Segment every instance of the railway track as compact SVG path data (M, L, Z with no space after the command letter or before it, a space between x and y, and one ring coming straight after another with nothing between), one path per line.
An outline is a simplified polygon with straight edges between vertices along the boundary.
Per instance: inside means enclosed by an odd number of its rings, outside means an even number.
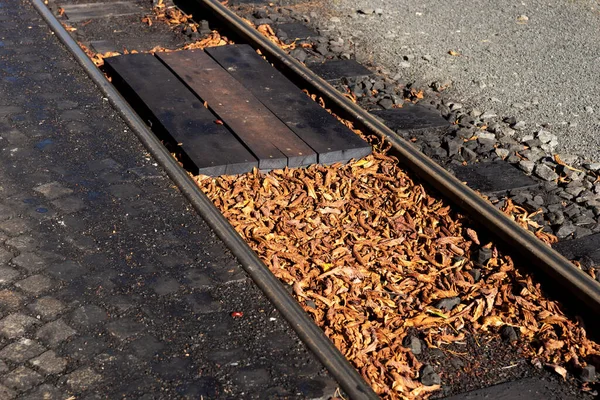
M419 181L436 191L439 196L468 215L472 221L497 243L502 253L509 253L519 266L526 265L538 280L549 286L550 292L566 305L584 304L586 309L580 312L586 320L589 333L595 333L593 319L600 311L600 286L569 261L506 216L478 194L414 148L378 119L355 104L308 68L292 58L278 46L221 4L211 0L198 0L181 5L196 15L202 15L211 21L218 21L221 36L232 36L237 44L244 43L260 51L263 56L296 85L323 99L325 105L366 137L375 137L371 143L388 143L391 147L385 154L399 160L401 167L410 171L408 179ZM223 207L218 208L213 204L223 200L205 180L193 180L172 155L172 148L166 148L130 104L123 97L73 38L75 30L69 25L65 28L52 12L39 0L34 0L34 4L55 32L156 159L164 168L191 203L238 258L248 273L290 323L302 339L338 381L347 395L352 398L378 398L372 386L380 393L385 393L384 389L376 384L369 385L365 380L365 368L360 375L353 365L339 351L265 264L265 258L260 258L249 234L241 236L231 224L236 222L230 214L227 220ZM84 24L92 18L88 14L71 20ZM409 396L418 397L429 392L420 388ZM88 37L88 41L101 45L104 39ZM124 6L123 16L137 12ZM564 293L551 292L552 285L561 288ZM395 164L395 160L387 158L379 161ZM392 179L405 179L400 171ZM148 42L145 52L156 46ZM443 312L441 318L447 319L451 314ZM361 163L353 165L359 169L367 164ZM145 42L144 37L137 37L140 44ZM416 184L410 190L419 190ZM293 176L297 181L303 177ZM92 12L102 13L101 9ZM282 176L280 183L287 178Z

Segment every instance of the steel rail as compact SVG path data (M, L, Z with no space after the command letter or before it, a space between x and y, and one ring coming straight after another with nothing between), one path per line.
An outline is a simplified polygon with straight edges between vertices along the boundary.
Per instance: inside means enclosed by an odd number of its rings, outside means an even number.
M154 158L164 169L195 209L237 258L248 274L287 321L301 339L336 379L346 394L353 399L375 399L379 398L356 370L331 342L291 295L235 230L210 200L199 188L147 126L89 58L41 0L32 0L33 5L47 23L51 29L106 97Z
M490 204L479 195L399 136L380 121L356 104L351 102L328 83L282 50L237 15L215 0L186 0L209 11L229 29L250 45L260 50L267 59L287 71L290 78L303 82L305 88L322 96L328 106L335 109L369 134L373 134L390 142L399 156L400 162L419 176L497 237L513 251L518 254L525 260L545 273L585 304L596 314L600 314L600 285L573 265L570 261L532 235Z

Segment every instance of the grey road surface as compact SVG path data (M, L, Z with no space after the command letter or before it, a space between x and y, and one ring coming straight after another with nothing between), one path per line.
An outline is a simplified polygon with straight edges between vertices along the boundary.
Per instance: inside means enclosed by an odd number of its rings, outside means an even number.
M548 125L547 129L559 137L558 152L579 155L591 160L600 160L600 2L596 0L531 0L519 1L497 0L324 0L324 13L320 13L321 22L357 44L357 55L398 73L401 80L426 84L453 81L447 95L456 101L484 112L492 111L500 118L513 116L527 123L528 131L534 131L544 124Z

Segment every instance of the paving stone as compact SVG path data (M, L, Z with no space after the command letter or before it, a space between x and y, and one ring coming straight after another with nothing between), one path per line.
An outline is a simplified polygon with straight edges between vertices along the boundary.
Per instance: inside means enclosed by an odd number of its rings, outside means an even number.
M43 297L38 299L33 303L28 305L29 310L30 310L39 318L46 320L51 320L56 318L67 306L61 301L52 297Z
M45 260L33 253L23 253L18 256L12 260L14 264L26 270L31 273L37 272L45 268L46 264Z
M180 376L184 376L189 370L191 366L191 360L188 358L182 359L184 358L174 357L169 359L162 359L152 364L152 368L153 372L159 375L166 380L174 380L179 379Z
M87 328L94 326L103 322L108 319L108 315L106 311L100 307L96 305L86 305L79 308L72 313L71 318L71 322L75 325Z
M1 382L6 386L11 389L18 391L26 391L39 384L43 381L43 377L36 372L24 366L20 366L11 372L5 375Z
M110 158L106 158L101 160L96 160L90 161L87 165L88 169L92 172L99 172L105 170L118 170L122 168L121 164Z
M64 371L67 365L66 359L57 356L55 352L51 350L45 352L37 357L30 360L29 363L33 366L37 368L45 374L58 374Z
M34 238L30 236L21 236L13 238L6 241L6 244L13 247L22 252L31 251L35 250L38 246L38 241Z
M64 213L75 213L82 210L86 208L85 202L81 198L73 196L69 196L64 198L58 199L51 202L54 206Z
M5 360L9 360L16 363L21 363L40 354L46 350L42 345L37 342L26 338L22 338L17 341L12 343L0 350L0 358Z
M3 248L0 248L0 264L4 264L9 262L9 261L13 259L14 255L12 252Z
M240 266L232 264L229 265L217 266L216 265L212 267L212 277L218 282L225 284L240 282L244 281L248 279L248 277Z
M149 361L162 351L165 347L165 344L161 342L153 336L145 335L131 342L128 347L130 352L134 355L141 360L145 361Z
M121 313L124 313L135 307L134 301L135 299L130 297L120 296L113 296L106 300L107 305L111 306Z
M242 389L247 390L264 385L272 379L269 373L266 369L258 368L242 368L235 373L233 379Z
M53 287L54 283L52 279L43 275L34 275L23 280L16 282L15 285L17 287L31 295L37 296L47 291Z
M12 390L0 384L0 399L7 400L11 400L15 398L16 397L16 393Z
M243 360L249 357L243 347L236 347L231 349L219 350L214 349L209 353L207 355L207 359L219 365L223 366L229 364L235 363L239 364Z
M0 223L0 229L6 233L10 236L16 236L21 235L30 231L30 227L28 223L24 219L18 218L13 218Z
M157 282L151 285L156 293L161 296L172 294L177 292L180 288L180 284L175 279L167 277L162 277L157 280Z
M31 326L41 323L36 319L23 314L18 313L14 313L9 315L0 321L0 335L8 339L14 339L19 337L23 335Z
M114 196L118 198L130 198L134 197L139 196L142 192L138 187L133 184L123 184L119 185L115 185L110 187L108 191Z
M11 283L17 279L20 275L18 271L13 268L8 267L0 266L0 285L5 285Z
M15 291L4 289L6 290L0 290L0 310L9 311L14 310L20 307L24 300L24 296L21 294Z
M31 392L27 395L21 398L24 400L68 400L69 398L73 399L73 396L69 396L57 388L49 384L43 384L38 387Z
M97 355L109 347L108 339L103 336L98 337L88 336L80 336L82 337L77 337L65 344L63 348L64 354L68 354L69 358L83 362L89 362Z
M68 261L52 265L47 268L48 273L49 273L56 278L65 281L70 281L74 279L79 277L87 272L87 268L84 267L77 263L73 261Z
M41 327L36 333L35 337L47 343L51 346L55 346L71 337L76 334L76 331L74 330L63 321L61 320L55 320L57 321L50 322Z
M193 269L186 272L184 281L182 282L191 288L198 289L205 289L210 288L216 285L216 282L206 273L200 271L196 269Z
M186 301L190 306L192 310L195 314L205 314L209 313L218 312L222 310L222 306L221 302L216 299L208 292L203 292L199 293L195 293L192 295L186 296Z
M144 325L135 321L127 319L121 319L107 324L107 329L109 333L115 337L120 340L125 340L141 333L144 329Z
M47 198L51 200L57 199L57 198L69 195L74 191L64 186L58 182L55 181L35 187L33 190L42 194Z
M84 391L90 388L94 385L98 383L102 380L102 376L89 367L84 367L75 371L68 375L67 384L72 390L80 392Z

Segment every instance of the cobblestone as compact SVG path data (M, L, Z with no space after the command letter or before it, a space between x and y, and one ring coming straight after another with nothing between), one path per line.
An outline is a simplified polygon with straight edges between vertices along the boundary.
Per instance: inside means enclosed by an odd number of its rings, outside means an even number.
M0 223L0 229L6 233L11 236L17 236L26 233L31 229L28 223L24 220L20 218L14 218Z
M43 384L33 391L28 395L24 397L23 396L23 400L65 400L74 397L70 396L66 396L64 392L53 386L48 384Z
M20 313L15 313L9 315L0 321L0 335L8 339L13 339L22 336L31 326L41 323L36 319Z
M46 320L52 320L56 318L67 306L61 301L52 297L43 297L38 299L33 303L28 305L29 310L30 310L39 318Z
M35 337L47 343L51 346L54 346L76 334L76 331L69 326L62 320L55 320L57 321L50 322L46 324L37 331Z
M5 360L9 360L16 363L21 363L27 360L40 354L45 351L44 347L38 343L30 339L22 338L17 341L3 348L0 352L0 358Z
M13 269L13 268L0 266L0 285L3 285L8 284L12 282L17 279L20 275L20 274L17 270Z
M63 358L58 357L54 351L51 350L46 352L31 360L30 359L30 364L38 369L45 374L56 374L60 373L64 371L67 365L67 361Z
M7 374L5 376L2 381L5 386L13 390L20 391L24 391L28 390L37 385L43 381L43 377L36 372L24 366L21 366Z
M53 280L43 275L34 275L16 283L14 285L31 295L37 296L49 290L53 285Z
M23 302L24 297L20 293L10 290L0 290L0 310L9 311L13 310L18 309Z
M15 398L16 394L15 392L4 386L0 384L0 398L4 400L11 400Z
M28 2L5 0L0 8L2 27L1 67L15 70L15 82L0 81L0 113L2 190L0 200L0 398L38 399L175 398L264 398L270 394L292 397L301 392L307 380L327 374L313 356L298 342L298 338L212 232L142 146L50 31ZM230 317L231 310L242 310L247 317L241 325ZM165 26L164 35L176 34Z
M92 369L88 367L84 367L77 370L68 375L67 383L75 392L80 392L84 391L100 381L102 379L101 375L97 373Z
M63 196L69 195L73 192L72 189L67 188L62 185L58 182L55 181L35 187L33 190L40 193L50 200L53 200Z
M95 305L87 305L79 308L73 312L71 318L71 322L75 325L80 326L85 328L89 328L104 322L109 318L105 310Z
M31 273L37 272L41 270L45 267L45 261L34 253L22 253L11 261L16 265L22 268Z

